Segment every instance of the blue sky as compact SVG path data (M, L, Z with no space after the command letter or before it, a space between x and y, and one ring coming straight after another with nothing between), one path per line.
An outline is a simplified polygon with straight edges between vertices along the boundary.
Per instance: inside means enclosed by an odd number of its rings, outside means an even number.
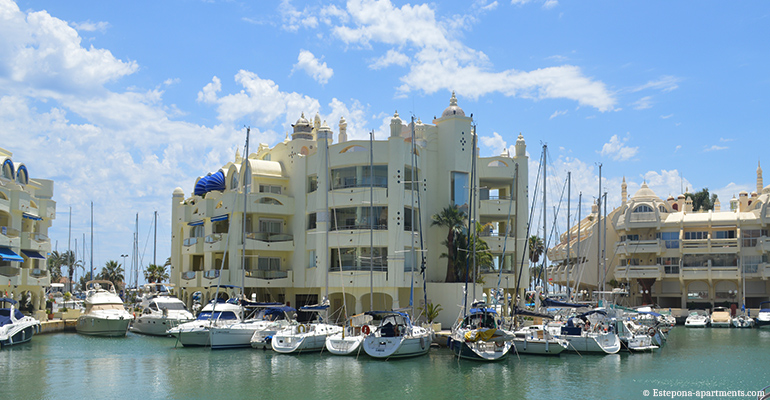
M620 204L620 181L625 177L632 195L645 180L660 197L705 187L718 194L725 209L733 193L755 190L757 164L769 148L767 107L770 88L770 6L765 2L640 2L618 1L567 2L551 0L405 2L381 0L256 2L181 0L121 2L85 1L0 1L0 146L14 152L14 161L26 163L32 178L54 179L58 214L50 235L60 250L66 249L68 208L73 207L73 238L89 233L89 202L95 202L95 267L131 252L135 213L140 213L139 235L146 265L152 259L151 213L159 211L158 262L169 256L171 192L179 185L189 195L197 177L215 171L244 146L244 126L252 127L253 141L275 145L303 111L309 117L318 112L335 130L341 115L348 121L348 136L363 139L372 128L383 138L392 113L429 122L447 106L453 89L466 114L474 113L482 156L497 155L523 133L535 173L543 142L549 144L550 199L558 198L567 170L573 173L573 216L579 191L588 202L598 195L598 162L611 208Z

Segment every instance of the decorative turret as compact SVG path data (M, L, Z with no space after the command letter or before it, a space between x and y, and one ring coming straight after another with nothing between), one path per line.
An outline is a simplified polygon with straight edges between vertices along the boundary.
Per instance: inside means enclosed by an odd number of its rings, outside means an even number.
M313 126L314 130L318 131L320 129L321 125L321 120L320 116L317 112L314 118L314 122Z
M627 202L627 196L628 198L627 191L627 186L626 181L624 176L622 181L621 188L622 205L625 205Z
M689 196L688 195L685 202L685 206L684 211L687 212L692 212L694 207L692 198Z
M317 141L320 142L325 139L330 146L331 142L332 144L333 136L331 128L327 124L325 120L322 125L319 122L319 127L317 130Z
M242 162L242 157L239 151L239 148L236 148L235 159L235 164L241 164Z
M719 197L716 197L713 206L713 211L716 212L720 212L721 210L721 204L718 198Z
M744 212L748 208L749 202L749 196L748 192L744 191L740 191L738 196L739 212Z
M464 111L459 107L457 103L457 99L454 90L450 99L450 104L443 112L441 118L453 116L465 116Z
M739 202L733 193L733 196L731 200L730 201L730 210L733 212L737 212L739 209Z
M756 184L757 188L756 192L761 194L763 190L763 183L762 170L758 160L757 177L757 179Z
M399 116L397 110L394 114L393 118L391 120L390 127L391 131L390 133L390 137L399 137L401 133L402 129L402 121Z
M526 144L522 134L520 133L519 133L515 146L515 157L522 157L526 155Z
M347 123L344 117L341 117L339 123L339 127L338 142L340 143L345 142L348 140L346 132L347 124Z
M293 126L292 140L301 139L313 140L313 133L312 135L313 128L310 123L305 117L303 112L300 117Z

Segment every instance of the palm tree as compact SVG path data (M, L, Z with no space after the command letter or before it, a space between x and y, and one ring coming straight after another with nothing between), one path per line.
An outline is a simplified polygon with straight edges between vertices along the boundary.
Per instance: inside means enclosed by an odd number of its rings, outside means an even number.
M432 216L431 226L436 226L448 228L448 232L446 240L442 242L447 248L447 253L445 253L447 260L447 270L445 282L457 282L458 270L456 269L457 261L457 253L456 236L462 233L462 228L466 216L464 212L458 208L458 206L453 204L444 208L443 210Z
M456 258L453 264L456 272L455 281L464 281L472 278L473 271L470 268L473 263L473 252L475 249L476 279L477 283L481 283L481 276L478 272L482 269L490 269L494 267L494 259L490 251L488 244L481 238L481 234L489 225L483 225L477 221L476 224L476 233L469 238L465 231L461 231L455 238L456 248ZM447 257L446 252L439 257Z
M51 282L58 282L62 276L61 270L61 266L65 265L64 254L57 251L53 251L51 255L47 260L48 269L50 274Z
M123 281L125 279L123 274L124 272L123 268L117 261L111 260L106 262L101 272L98 276L99 279L107 280L112 282L116 289L119 290Z
M150 283L159 283L164 281L168 279L169 275L166 271L165 266L150 264L144 272L145 279Z
M539 276L542 272L542 268L538 268L536 264L537 264L540 258L543 254L545 250L544 244L541 238L540 238L535 235L531 235L528 240L529 258L533 266L530 270L538 274L532 276Z

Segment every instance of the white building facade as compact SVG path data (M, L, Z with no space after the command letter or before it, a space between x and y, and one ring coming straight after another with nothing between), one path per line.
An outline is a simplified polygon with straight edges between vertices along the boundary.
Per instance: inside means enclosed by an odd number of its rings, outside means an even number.
M32 307L29 311L39 311L45 309L45 288L51 283L46 260L51 251L51 242L48 236L48 230L56 216L56 204L53 200L53 182L45 179L31 179L27 168L23 163L13 160L11 151L0 148L0 160L2 164L0 175L0 295L14 298L15 300L30 299ZM24 311L25 304L20 304Z
M408 307L411 300L417 310L425 304L420 257L425 256L427 302L443 304L445 323L452 322L462 289L460 283L445 283L447 260L438 256L446 251L447 228L431 227L431 216L453 203L467 210L471 186L476 187L479 201L474 203L478 221L487 225L484 238L494 255L496 268L483 272L486 284L478 286L479 292L497 287L499 265L504 275L503 286L516 283L512 277L520 271L527 217L527 160L523 136L519 136L514 155L478 158L474 186L470 183L474 128L453 95L448 108L431 125L418 121L407 124L396 114L391 121L389 137L373 140L348 140L345 119L340 120L336 136L318 116L311 122L303 116L293 126L293 136L271 148L262 144L244 160L239 154L215 173L199 179L192 195L186 197L179 187L172 196L173 218L171 281L181 289L181 297L190 304L194 292L201 292L202 302L214 298L218 284L244 287L246 295L260 301L280 301L295 306L317 303L328 297L334 316L351 315L372 309ZM514 177L517 163L520 182L516 183ZM523 283L529 279L525 267Z

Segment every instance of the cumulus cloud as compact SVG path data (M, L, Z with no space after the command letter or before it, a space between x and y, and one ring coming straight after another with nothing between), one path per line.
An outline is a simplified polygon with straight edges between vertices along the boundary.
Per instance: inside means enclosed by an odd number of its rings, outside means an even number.
M409 57L402 53L392 49L390 49L386 54L378 58L372 63L369 66L371 69L376 70L382 69L392 65L404 66L408 64L410 60Z
M278 11L282 18L281 28L288 31L295 32L301 28L308 28L313 29L317 27L319 22L317 18L305 8L302 12L292 5L290 0L281 0L281 1L278 7Z
M482 145L490 149L491 155L495 156L501 154L503 150L507 149L508 147L507 143L499 133L493 131L492 136L480 136L479 140ZM513 149L509 149L509 154L513 154Z
M22 89L32 94L56 97L72 93L80 93L102 89L102 85L133 73L138 69L138 65L132 61L125 62L115 58L109 50L81 46L81 39L76 30L66 22L51 16L45 11L25 13L21 11L15 3L5 0L0 3L0 55L0 86Z
M322 85L326 84L333 75L333 70L327 66L326 62L322 62L316 58L314 54L306 50L301 50L298 56L298 62L293 67L292 72L298 70L303 70L315 80Z
M693 186L687 179L682 176L678 170L674 170L648 171L641 176L648 186L651 189L660 197L664 199L671 195L675 197L688 188L692 190ZM632 183L628 182L630 197L641 185L637 183L633 183L633 187L634 191L632 191Z
M91 22L91 20L79 23L70 23L76 30L81 31L89 32L98 31L104 33L110 25L108 22L101 21L99 22Z
M402 83L398 88L398 94L404 96L413 91L420 91L429 94L442 90L455 90L460 94L474 99L490 93L500 93L506 96L528 98L537 100L562 98L577 101L580 105L593 107L603 112L615 110L616 98L603 83L585 76L579 66L565 65L526 71L512 69L494 71L488 56L482 52L466 46L455 37L463 29L456 22L474 20L471 16L455 16L441 21L437 16L434 9L428 4L395 6L388 0L349 0L346 9L348 20L332 27L332 34L348 45L368 49L373 48L373 44L378 43L412 51L410 69L401 79ZM405 60L392 52L378 59L372 66L389 65L392 60Z
M617 135L613 135L608 143L604 144L600 153L603 156L607 156L616 161L626 161L635 156L638 152L639 147L631 147L624 145L631 138L627 137L621 140Z
M704 152L708 152L725 150L729 148L730 147L724 146L713 145L709 147L704 147Z
M638 110L642 110L651 108L652 106L652 97L650 96L646 96L641 98L632 104L634 109Z

